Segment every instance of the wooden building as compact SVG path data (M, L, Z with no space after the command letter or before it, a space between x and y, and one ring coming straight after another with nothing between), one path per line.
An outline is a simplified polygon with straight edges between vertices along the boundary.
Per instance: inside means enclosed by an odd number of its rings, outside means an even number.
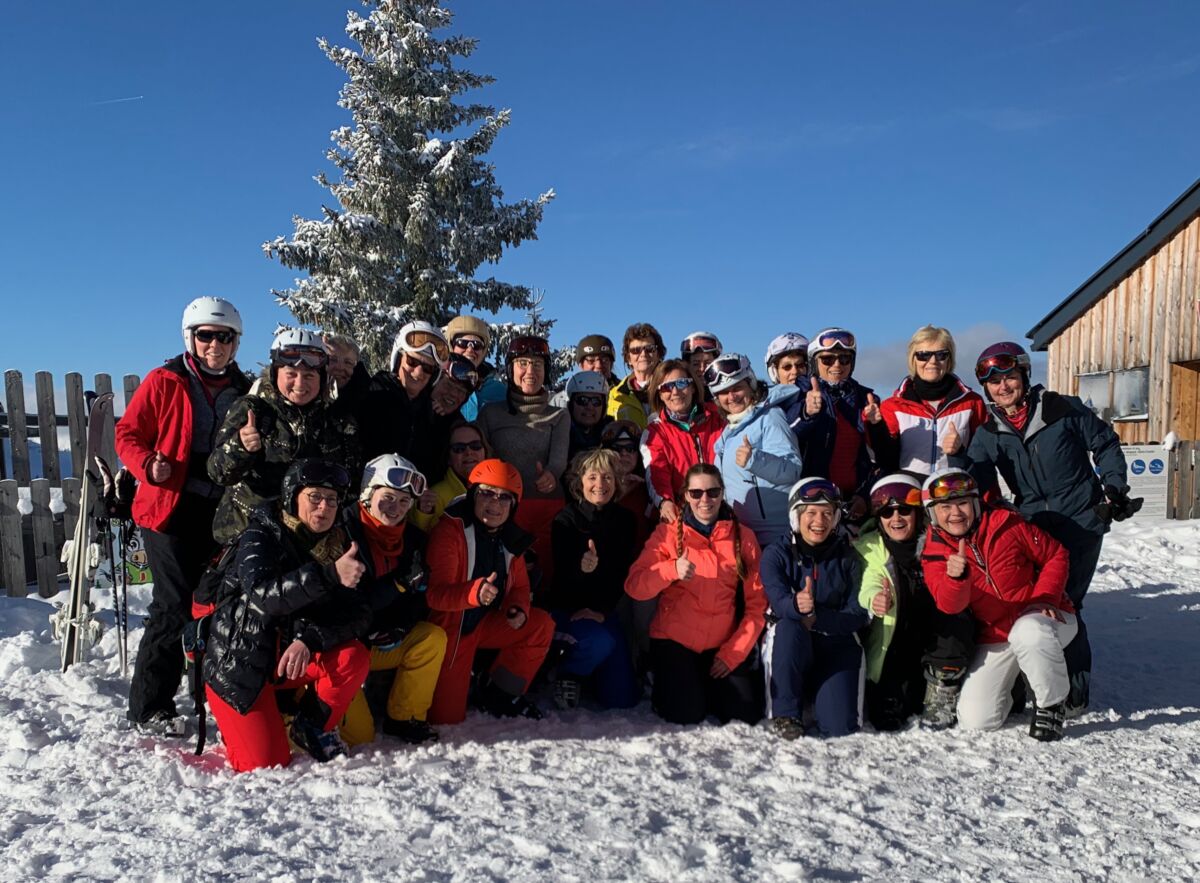
M1079 396L1114 425L1124 444L1158 443L1172 430L1180 440L1200 440L1200 184L1199 180L1130 243L1027 333L1035 351L1048 351L1047 388Z

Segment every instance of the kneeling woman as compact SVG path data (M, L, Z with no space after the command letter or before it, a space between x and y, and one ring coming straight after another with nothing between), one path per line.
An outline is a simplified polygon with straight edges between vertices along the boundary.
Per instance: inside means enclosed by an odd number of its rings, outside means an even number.
M1061 739L1069 681L1063 649L1074 637L1079 627L1066 591L1069 552L1052 537L1008 508L981 507L977 484L968 473L952 469L934 473L923 483L922 496L931 523L921 562L927 583L940 610L953 614L969 609L978 623L978 645L963 684L958 704L958 724L965 729L998 730L1011 708L1013 684L1023 673L1037 701L1029 735L1044 742Z
M431 621L445 629L449 643L428 716L432 723L458 723L464 719L476 649L498 649L482 694L483 709L497 716L542 717L539 709L523 695L542 664L554 635L553 621L547 612L531 607L530 584L523 555L534 541L514 520L524 486L516 468L499 459L487 459L476 465L469 475L467 496L449 507L430 535L428 603L432 610Z
M762 718L762 682L752 654L763 627L766 604L759 576L759 548L752 531L739 523L723 500L724 488L719 470L711 464L695 464L684 477L680 516L672 523L660 523L631 570L624 589L634 600L660 599L650 627L650 665L654 678L652 703L659 716L672 723L698 723L712 713L723 723L734 719L753 724Z
M628 708L636 705L640 697L625 631L615 609L624 595L623 586L635 556L636 523L632 512L614 501L617 486L618 458L614 451L601 449L578 454L568 469L570 501L552 523L555 584L548 601L559 631L571 637L571 644L558 669L554 698L561 710L578 706L582 681L592 678L599 703L610 708Z
M854 544L864 566L858 601L874 615L866 637L866 712L871 723L878 731L898 730L912 714L922 714L922 726L938 730L955 724L959 685L974 648L974 621L968 612L951 615L939 611L924 582L920 556L924 543L920 482L906 473L897 473L881 478L871 489L870 502L874 520Z
M290 729L291 739L321 763L347 752L336 727L367 676L369 651L356 637L367 627L371 613L364 597L355 589L364 571L342 529L336 526L339 504L349 488L350 478L342 466L322 460L299 460L285 472L278 504L267 504L253 511L249 527L241 535L234 564L219 590L203 666L208 700L219 728L230 764L237 772L290 763L290 747L274 692L307 686Z
M839 528L842 499L838 486L824 478L807 478L795 484L789 495L790 535L769 545L763 555L762 581L776 620L762 649L769 664L769 709L775 732L785 740L803 736L802 711L807 700L812 699L816 726L823 736L842 736L856 731L860 725L860 682L864 654L855 632L868 623L868 615L857 599L862 566L852 547L847 533Z
M359 588L368 598L374 616L363 638L371 650L370 671L395 671L386 706L386 716L382 724L383 733L416 745L439 738L426 719L447 646L444 629L426 620L429 612L425 599L425 533L405 520L415 501L426 490L426 479L409 460L394 454L384 454L370 461L364 469L360 501L346 513L345 527L359 548L359 557L366 569ZM357 692L340 729L343 737L350 746L374 741L375 723L364 691Z

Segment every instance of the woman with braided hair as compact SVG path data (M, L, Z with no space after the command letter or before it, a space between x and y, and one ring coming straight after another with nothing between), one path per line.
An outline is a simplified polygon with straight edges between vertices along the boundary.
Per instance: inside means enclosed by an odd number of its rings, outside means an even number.
M672 523L660 523L630 571L625 584L626 594L637 600L659 599L658 609L650 626L650 665L654 678L652 705L659 716L672 723L698 723L711 713L723 723L735 719L754 724L763 717L762 679L757 669L756 643L763 628L766 602L759 576L759 546L752 531L739 522L724 501L724 485L718 468L700 462L687 471L679 501L680 516Z

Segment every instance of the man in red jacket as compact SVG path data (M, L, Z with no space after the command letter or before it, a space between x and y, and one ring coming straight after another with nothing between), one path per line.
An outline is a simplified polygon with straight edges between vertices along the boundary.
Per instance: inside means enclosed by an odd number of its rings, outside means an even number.
M181 324L186 351L150 372L137 390L115 430L116 453L139 482L133 505L133 518L141 529L153 576L153 594L132 677L127 717L141 728L162 735L183 735L182 720L177 716L174 697L181 680L184 662L180 634L191 617L192 592L216 548L211 524L223 490L210 480L205 467L217 433L232 402L249 391L249 382L233 360L242 331L242 320L235 306L219 297L200 297L186 306Z
M958 701L959 728L991 730L1000 728L1011 708L1011 691L1018 675L1024 675L1037 701L1029 735L1044 742L1061 739L1069 684L1063 649L1077 633L1077 621L1065 591L1069 557L1065 548L1045 532L1023 520L1013 509L981 507L978 486L968 473L950 468L933 474L925 482L922 493L930 524L922 562L926 583L940 611L953 615L969 608L979 627L978 644Z

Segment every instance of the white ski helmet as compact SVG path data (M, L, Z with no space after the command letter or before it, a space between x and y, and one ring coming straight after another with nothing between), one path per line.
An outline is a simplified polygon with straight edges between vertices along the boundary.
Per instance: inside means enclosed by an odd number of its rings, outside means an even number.
M937 527L941 527L936 515L936 505L940 502L947 502L951 500L968 498L972 500L975 521L977 522L981 514L980 494L977 482L967 471L951 467L933 473L922 484L922 501L931 524Z
M744 355L736 353L724 353L709 364L704 373L704 381L709 391L714 395L732 387L743 380L750 380L752 388L757 386L757 379L749 359Z
M211 325L228 328L236 333L236 337L233 343L230 357L231 361L236 354L240 338L243 333L243 326L240 314L234 305L228 301L218 297L202 296L192 301L186 306L182 316L181 327L186 352L195 356L192 331L198 326Z
M305 329L295 328L286 328L277 333L272 343L270 351L272 362L276 364L296 364L302 362L310 367L321 367L328 362L328 353L319 334ZM289 358L288 353L296 353L296 359ZM312 358L300 358L301 353Z
M430 323L422 320L415 320L404 325L398 333L393 344L389 360L391 373L396 372L401 354L406 352L413 354L423 355L437 365L438 374L432 379L436 381L440 376L444 365L449 357L450 347L442 331Z
M809 344L808 349L808 355L810 364L817 354L834 350L841 349L856 355L856 339L853 333L843 328L831 327L821 330Z
M700 352L719 355L724 351L720 340L715 334L705 331L695 331L684 338L680 345L681 359L686 360L695 352Z
M809 341L804 335L795 332L785 332L772 340L769 344L764 358L764 362L770 382L774 384L779 382L775 363L784 355L790 353L797 353L804 354L807 360Z
M425 492L427 485L426 478L411 461L397 454L383 454L369 461L364 468L360 498L363 503L368 502L374 490L380 486L408 492L415 498L419 497Z
M591 371L579 371L569 378L566 388L568 398L572 397L577 394L586 394L607 396L609 390L607 382L599 372Z

